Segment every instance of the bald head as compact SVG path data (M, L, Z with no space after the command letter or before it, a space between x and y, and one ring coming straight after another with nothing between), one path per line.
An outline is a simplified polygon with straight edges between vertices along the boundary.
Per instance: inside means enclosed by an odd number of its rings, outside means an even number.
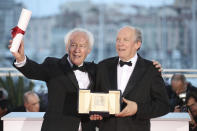
M172 90L178 95L181 93L185 92L187 87L187 84L185 76L182 74L174 74L171 79L171 82Z

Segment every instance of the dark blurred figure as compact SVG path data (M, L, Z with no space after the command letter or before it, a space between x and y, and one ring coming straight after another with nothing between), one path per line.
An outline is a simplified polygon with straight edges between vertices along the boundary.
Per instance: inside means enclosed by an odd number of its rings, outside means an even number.
M193 86L192 85L191 83L187 82L185 76L182 74L174 74L171 79L171 85L167 86L166 87L167 91L170 101L170 111L173 112L187 112L186 103L185 104L186 97L189 91L190 92L196 92L197 94L197 88Z
M48 93L42 93L38 94L38 95L40 99L40 111L42 112L46 112L48 105Z
M190 115L191 119L189 127L190 127L190 131L197 131L197 93L195 92L188 92L186 99L186 104L188 108L188 111Z
M25 93L24 96L24 105L16 108L17 109L12 110L15 112L39 112L40 110L40 100L38 96L35 92L31 91L29 91Z
M0 88L0 120L1 119L1 117L2 117L8 113L9 113L9 103L7 99L8 98L8 94L6 90L4 88ZM1 120L0 121L0 131L3 131L3 121Z

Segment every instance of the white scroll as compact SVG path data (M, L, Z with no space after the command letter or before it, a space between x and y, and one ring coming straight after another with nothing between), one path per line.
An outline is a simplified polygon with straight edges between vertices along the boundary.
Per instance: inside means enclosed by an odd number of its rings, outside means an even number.
M22 9L22 11L20 15L19 22L18 20L18 25L14 28L13 29L12 35L13 39L12 45L10 49L11 52L17 52L20 46L20 44L22 40L27 27L30 19L31 17L32 12L26 9ZM13 35L14 33L14 37ZM21 33L22 32L24 33Z

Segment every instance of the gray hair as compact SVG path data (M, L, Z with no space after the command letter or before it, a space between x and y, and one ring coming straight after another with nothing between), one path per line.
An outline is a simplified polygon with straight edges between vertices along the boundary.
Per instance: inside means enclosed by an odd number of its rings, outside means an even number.
M93 34L89 31L85 29L81 28L76 28L70 31L65 35L64 40L65 44L69 44L70 42L69 43L70 37L74 32L81 32L85 33L88 37L89 45L90 48L92 48L94 43L94 38Z
M142 35L141 31L137 28L133 28L135 29L136 40L134 41L139 42L143 43L142 42Z
M38 98L39 99L38 95L33 91L26 91L28 92L24 93L24 98L23 96L24 100L24 103L28 103L28 97L30 96L34 96Z

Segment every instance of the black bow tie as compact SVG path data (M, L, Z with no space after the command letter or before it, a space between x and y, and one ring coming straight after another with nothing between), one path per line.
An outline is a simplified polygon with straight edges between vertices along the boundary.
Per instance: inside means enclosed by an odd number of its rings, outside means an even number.
M125 65L132 66L132 65L131 61L127 62L125 62L121 60L119 61L120 67L121 67Z
M79 67L75 65L73 65L72 69L73 71L78 70L83 71L81 72L86 72L86 70L84 66L81 66Z

